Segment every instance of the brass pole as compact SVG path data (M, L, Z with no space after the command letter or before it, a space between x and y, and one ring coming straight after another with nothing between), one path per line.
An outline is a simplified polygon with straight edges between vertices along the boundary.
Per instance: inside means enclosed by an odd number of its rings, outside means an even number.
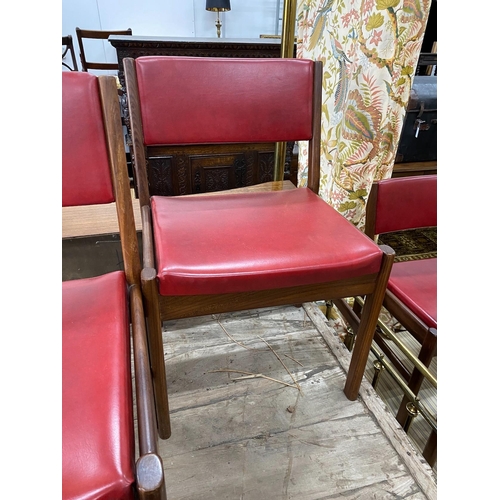
M394 333L383 321L379 319L378 321L378 325L385 335L391 339L410 361L437 390L437 379L429 370L409 349ZM356 297L356 301L362 305L364 304L364 300L359 297Z
M220 21L220 14L219 10L217 10L217 14L216 25L217 35L219 39L221 35L221 27L222 25Z
M416 395L410 389L404 380L390 363L386 361L384 355L375 348L374 348L372 344L371 351L377 359L384 367L397 384L403 391L403 392L413 404L423 417L431 426L435 430L437 431L437 423L434 417Z
M281 58L293 58L293 51L295 40L296 6L296 0L284 0L282 20L281 52L280 54ZM277 142L275 148L274 181L282 181L284 178L284 169L286 150L286 142Z

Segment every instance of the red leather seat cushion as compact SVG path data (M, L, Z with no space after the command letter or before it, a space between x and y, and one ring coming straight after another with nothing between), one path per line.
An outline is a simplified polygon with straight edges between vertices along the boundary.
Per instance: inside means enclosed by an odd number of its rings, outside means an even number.
M397 297L427 325L433 328L437 328L437 258L394 263L387 288Z
M130 336L125 276L123 272L115 272L101 277L62 282L62 490L64 499L133 499L132 485L134 481L134 444L130 362Z
M152 197L152 209L160 294L165 295L188 295L226 293L263 290L339 280L379 272L383 252L376 244L308 188L282 191L179 197Z

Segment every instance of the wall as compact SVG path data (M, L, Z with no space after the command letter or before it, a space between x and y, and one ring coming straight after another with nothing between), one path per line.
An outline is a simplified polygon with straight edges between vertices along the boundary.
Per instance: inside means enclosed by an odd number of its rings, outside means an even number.
M184 0L180 2L169 0L142 0L138 2L134 0L62 0L62 35L70 34L74 37L75 48L78 55L75 28L105 30L132 28L133 35L181 37L216 37L216 13L205 10L206 0ZM250 2L242 0L232 0L231 11L219 14L222 25L221 38L257 38L262 34L276 34L277 0L254 0ZM89 59L116 61L116 53L114 48L105 40L86 43L85 50Z

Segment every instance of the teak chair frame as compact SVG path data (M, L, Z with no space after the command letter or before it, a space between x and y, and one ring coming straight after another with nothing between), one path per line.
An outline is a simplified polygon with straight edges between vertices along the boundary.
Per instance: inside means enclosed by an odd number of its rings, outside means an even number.
M162 323L167 320L265 307L295 304L323 300L330 297L350 297L356 295L367 295L366 308L361 320L360 335L353 353L344 391L350 401L357 398L371 344L373 332L378 318L395 252L389 247L383 248L382 264L379 273L340 281L267 290L213 295L160 296L158 286L147 172L147 158L149 146L145 146L141 113L141 105L134 59L126 57L123 61L130 116L135 171L142 218L143 238L143 269L141 275L148 329L152 346L152 360L155 377L155 389L160 435L165 438L170 436L171 431L168 413L168 400L162 337ZM313 133L309 141L308 174L307 188L317 194L319 189L320 169L320 151L322 88L322 62L315 62L313 85ZM249 187L250 190L272 191L291 188L295 190L294 184L279 181ZM210 196L210 194L197 194L188 196ZM238 189L226 193L242 191Z
M140 277L141 267L137 234L131 197L121 121L121 115L116 86L116 81L114 76L98 76L99 95L102 108L104 126L119 229L124 271L128 288L135 380L137 423L138 457L135 464L135 490L139 499L166 500L166 493L162 460L158 453L157 441L158 437L155 403L148 342Z
M82 71L86 72L90 69L95 70L119 70L119 64L117 63L97 62L88 60L85 53L84 43L84 39L96 39L107 40L110 35L132 35L132 29L130 28L123 30L96 30L82 29L76 26L75 30L77 37L80 52L80 56Z

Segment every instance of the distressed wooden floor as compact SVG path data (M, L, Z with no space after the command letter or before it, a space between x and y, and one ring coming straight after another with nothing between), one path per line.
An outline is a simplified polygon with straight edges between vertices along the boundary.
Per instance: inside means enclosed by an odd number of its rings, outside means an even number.
M169 500L226 499L232 500L313 499L436 499L436 479L433 472L409 441L402 430L368 383L364 381L358 400L351 402L342 394L350 355L326 321L316 305L306 304L302 307L273 308L166 322L164 326L164 346L171 407L172 437L159 443L164 466Z

